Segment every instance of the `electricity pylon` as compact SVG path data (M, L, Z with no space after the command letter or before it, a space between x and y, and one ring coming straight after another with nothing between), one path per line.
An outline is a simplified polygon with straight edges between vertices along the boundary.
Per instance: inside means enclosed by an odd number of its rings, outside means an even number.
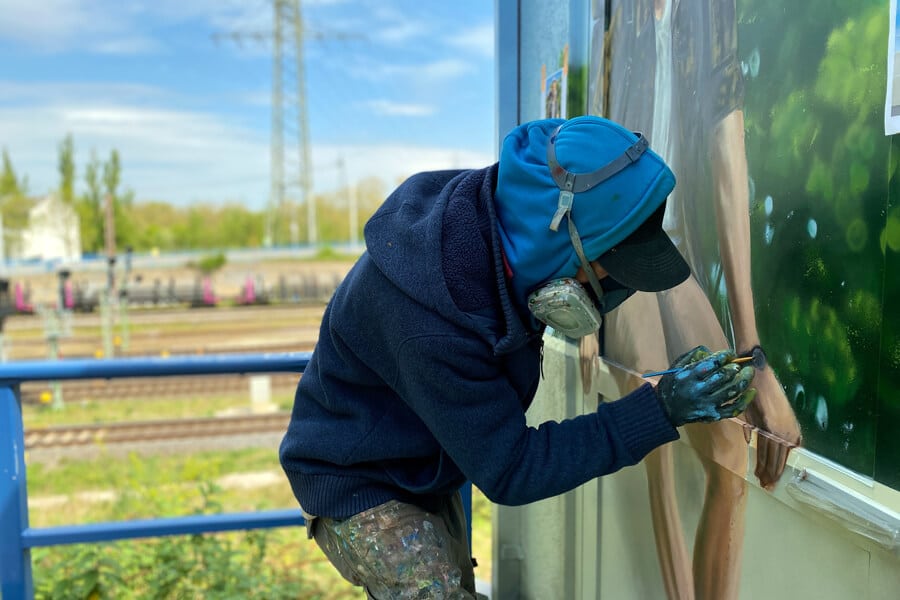
M269 246L280 242L277 226L279 222L288 222L290 243L299 243L299 229L296 210L288 206L287 199L291 191L298 190L300 204L307 204L307 243L317 244L317 224L315 204L311 195L312 183L304 55L304 37L309 34L304 29L301 0L271 0L273 12L273 27L271 31L235 31L213 35L213 39L228 38L240 44L245 40L262 41L272 39L272 79L270 194L267 205L265 227L265 244Z
M271 169L270 208L267 212L267 236L274 236L275 218L285 218L286 197L291 189L298 189L300 204L307 204L307 242L311 245L317 244L317 224L315 203L311 193L312 186L304 55L304 25L302 14L301 0L273 0L273 49ZM296 210L290 210L289 220L290 240L293 245L299 243L299 231Z

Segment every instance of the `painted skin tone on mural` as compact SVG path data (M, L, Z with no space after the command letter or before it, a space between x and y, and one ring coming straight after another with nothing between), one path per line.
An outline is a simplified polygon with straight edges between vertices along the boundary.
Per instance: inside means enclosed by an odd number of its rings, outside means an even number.
M741 427L730 421L686 426L684 430L706 473L706 490L692 558L687 549L675 492L674 445L663 445L645 458L657 551L667 596L671 599L725 599L738 597L747 491L746 475L747 441ZM655 371L670 363L673 357L700 344L716 350L730 346L706 294L694 277L676 288L657 294L638 293L606 318L606 348L608 357L639 372ZM709 146L718 244L731 313L736 350L745 351L759 344L750 278L751 271L748 179L744 140L743 111L733 110L715 124ZM800 443L800 429L783 389L769 366L757 371L753 382L758 394L743 418L750 424L774 435L758 435L755 474L763 488L771 491L783 473L790 449ZM582 374L586 392L590 387L598 349L597 336L586 336L581 343ZM640 381L621 372L620 387L632 387ZM666 8L665 0L654 0L657 21Z
M727 422L686 425L684 429L706 472L707 482L703 510L696 536L693 561L689 557L676 501L672 444L666 444L645 458L657 549L667 593L670 599L736 598L744 533L744 516L747 488L745 479L747 442L739 427ZM657 370L683 349L705 344L713 350L730 346L702 289L692 277L676 288L657 294L637 293L607 318L609 357L640 372ZM746 166L741 154L719 144L713 158L717 170L717 221L722 255L737 348L751 348L759 343L749 278L749 216L742 226L740 217L731 221L718 215L748 215L746 192ZM772 490L784 471L790 449L800 442L799 424L774 372L768 367L757 371L753 383L758 395L743 417L749 424L775 435L757 435L756 475L762 487ZM597 336L587 336L581 340L582 377L589 390L598 348ZM731 114L717 127L717 138L737 139L743 148L743 119L740 111ZM659 331L664 331L665 344L660 344ZM736 185L742 171L745 184Z

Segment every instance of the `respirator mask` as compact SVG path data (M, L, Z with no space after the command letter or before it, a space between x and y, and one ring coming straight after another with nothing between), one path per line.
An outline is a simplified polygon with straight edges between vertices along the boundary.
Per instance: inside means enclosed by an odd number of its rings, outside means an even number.
M546 282L528 296L528 308L535 318L570 338L580 338L598 331L602 322L602 315L618 306L634 293L634 289L626 287L610 277L604 278L603 283L598 279L585 253L571 213L576 194L589 190L638 160L648 147L648 142L641 134L637 134L638 140L618 157L603 167L592 172L577 175L566 170L557 161L554 148L558 128L550 138L547 149L548 164L553 178L560 190L557 209L548 228L557 232L563 218L567 219L568 232L573 246L588 280L588 288L573 278L565 277Z

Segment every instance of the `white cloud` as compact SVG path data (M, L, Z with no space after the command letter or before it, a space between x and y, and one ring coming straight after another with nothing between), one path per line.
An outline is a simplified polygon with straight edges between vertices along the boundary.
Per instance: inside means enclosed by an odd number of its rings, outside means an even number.
M452 58L427 63L418 67L413 67L415 73L422 77L432 80L445 82L448 80L462 76L474 70L472 64L466 61Z
M0 108L0 128L9 142L7 148L17 172L28 176L31 194L42 194L58 185L56 165L58 143L68 133L72 133L75 144L79 181L92 149L103 160L114 147L119 152L123 167L123 185L134 189L138 198L163 199L181 203L193 200L240 200L255 206L265 201L268 188L269 141L257 132L242 128L214 115L201 112L143 108L135 106L105 104L85 105L74 107L47 106L27 108Z
M473 65L465 60L453 58L415 64L400 64L363 59L348 66L347 71L359 79L383 83L387 80L410 81L417 83L447 83L451 79L455 79L473 71Z
M272 28L272 0L128 0L0 0L0 36L43 51L58 52L76 49L108 54L130 54L158 52L167 46L149 33L151 24L180 24L194 21L206 24L210 34L236 33L245 35L259 33L269 38ZM347 0L303 0L304 17L317 8L345 4ZM392 29L384 32L386 37L401 41L406 37L402 22L395 22ZM268 43L251 43L248 38L244 50L253 45L266 47Z
M365 103L376 115L383 116L428 116L436 113L436 107L429 105L393 102L393 101L381 99L382 100L372 100Z
M101 54L128 55L137 54L148 54L160 51L163 47L155 40L147 37L135 36L136 37L101 39L96 40L91 43L89 49L93 52Z
M463 149L393 143L378 144L342 145L314 144L314 164L322 168L315 169L316 177L314 184L316 191L335 190L346 184L341 182L339 169L328 167L343 159L347 173L347 180L352 183L370 177L377 177L383 181L391 188L404 178L421 171L461 168L479 168L487 166L496 160L491 154Z
M394 22L376 29L371 33L371 37L382 43L400 45L427 34L427 30L423 23L412 20L403 20Z
M105 54L144 54L162 51L167 45L150 33L152 23L175 24L197 21L209 25L209 33L270 31L272 24L271 2L266 0L163 0L122 2L118 0L0 0L0 37L16 41L27 47L49 52L80 50Z
M104 3L100 6L80 0L44 0L32 2L17 0L0 0L0 37L10 39L29 47L52 52L78 48L107 53L127 53L144 52L160 48L155 41L138 32L127 9L122 8L119 3Z
M0 80L0 104L40 105L47 104L71 104L89 98L99 98L121 102L137 102L149 100L159 102L163 97L172 96L170 93L158 87L146 84L121 82L111 83L53 82L39 81L26 83L8 80Z
M0 14L4 15L0 22L0 35L21 41L37 41L55 38L67 38L80 28L93 29L104 29L111 25L108 13L102 11L93 21L86 7L76 0L46 0L42 2L22 2L18 0L0 0Z
M134 189L138 200L159 199L181 204L196 201L239 201L254 209L263 208L269 195L269 141L264 134L241 127L220 116L204 112L145 107L126 103L91 102L87 99L75 106L0 107L0 127L17 174L28 176L30 192L35 195L43 194L58 185L57 146L67 133L72 133L75 144L79 187L92 150L103 161L114 147L121 156L123 187ZM313 192L320 193L344 186L335 167L339 158L345 160L347 181L354 182L367 177L378 177L389 186L416 172L435 169L483 167L495 160L490 154L471 150L395 143L346 145L338 146L319 139L312 139ZM423 109L384 102L383 107L406 112Z
M494 41L495 43L495 34L493 24L484 24L460 32L447 38L447 43L452 46L473 54L492 59L495 54Z
M425 22L410 15L409 11L403 11L392 5L393 3L380 1L382 2L368 3L370 24L368 28L368 33L371 38L382 43L396 45L402 44L414 39L430 35L430 29Z
M164 0L163 5L165 14L175 21L183 21L193 19L200 19L208 22L216 32L240 32L244 33L259 32L271 33L273 20L272 4L270 0L209 0L185 2L181 0Z
M258 90L256 91L246 92L240 95L239 100L243 103L250 106L270 107L272 104L272 90Z

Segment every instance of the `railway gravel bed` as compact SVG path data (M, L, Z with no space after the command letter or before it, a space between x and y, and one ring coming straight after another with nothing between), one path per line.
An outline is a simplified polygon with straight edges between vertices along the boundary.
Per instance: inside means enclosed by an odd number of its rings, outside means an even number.
M325 303L311 303L309 304L268 305L237 307L203 308L190 309L184 308L133 308L128 311L128 319L131 325L146 325L201 321L205 324L216 323L233 323L237 318L244 321L251 321L255 319L263 319L269 321L295 319L299 322L312 319L320 320L325 308ZM15 315L8 318L4 326L4 331L8 333L31 330L42 327L41 318L37 315ZM99 327L103 324L98 314L85 314L73 313L72 318L72 326L85 327Z
M226 437L214 436L174 439L135 441L130 442L35 448L27 451L26 458L29 465L40 464L50 468L61 463L102 458L121 459L133 454L139 456L181 456L204 452L213 452L254 448L267 448L271 450L273 466L278 464L278 448L286 429L260 433L232 434Z
M193 396L209 396L229 394L248 390L249 378L243 375L211 375L207 376L190 376L116 379L112 380L77 380L60 383L64 402L107 401L134 399L154 399ZM21 385L21 401L26 404L38 404L53 392L49 382L28 382ZM295 388L300 377L300 373L274 373L269 375L272 391L283 391Z
M267 414L249 414L224 417L124 422L120 423L43 427L25 431L25 451L43 448L117 444L131 444L137 442L153 442L165 440L186 440L209 437L228 437L240 435L281 432L286 430L291 413L281 411Z
M102 456L124 456L133 452L140 454L171 454L250 447L272 448L274 457L290 417L287 412L259 413L266 408L278 410L275 405L255 406L251 404L243 414L213 418L197 417L154 421L125 421L106 424L72 424L26 429L25 445L29 462L42 463ZM129 322L132 333L128 352L118 352L119 356L166 356L231 353L300 352L313 350L325 305L267 305L251 307L223 307L212 309L135 310L129 313ZM59 383L65 404L98 401L175 399L248 394L252 376L232 375L134 378L109 380L65 381ZM34 340L43 340L43 332L33 318L16 317L7 321L7 348L26 348L39 359L42 349ZM100 322L96 315L75 314L71 323L79 344L67 344L65 339L59 340L64 358L88 355L99 341L90 337L90 327L96 327L98 337ZM22 400L26 403L46 402L52 398L52 382L30 382L21 385ZM297 373L273 373L269 375L272 394L292 393L301 375ZM24 356L11 356L16 361Z
M310 351L318 337L323 307L312 309L253 308L192 311L162 315L157 312L147 316L154 322L140 323L130 318L128 337L124 340L121 325L113 330L114 355L119 356L142 356L250 352ZM104 344L101 328L84 326L84 316L75 315L72 321L70 334L58 338L58 353L65 358L90 358L102 356ZM50 347L41 328L7 333L3 340L8 360L45 360L50 354Z

